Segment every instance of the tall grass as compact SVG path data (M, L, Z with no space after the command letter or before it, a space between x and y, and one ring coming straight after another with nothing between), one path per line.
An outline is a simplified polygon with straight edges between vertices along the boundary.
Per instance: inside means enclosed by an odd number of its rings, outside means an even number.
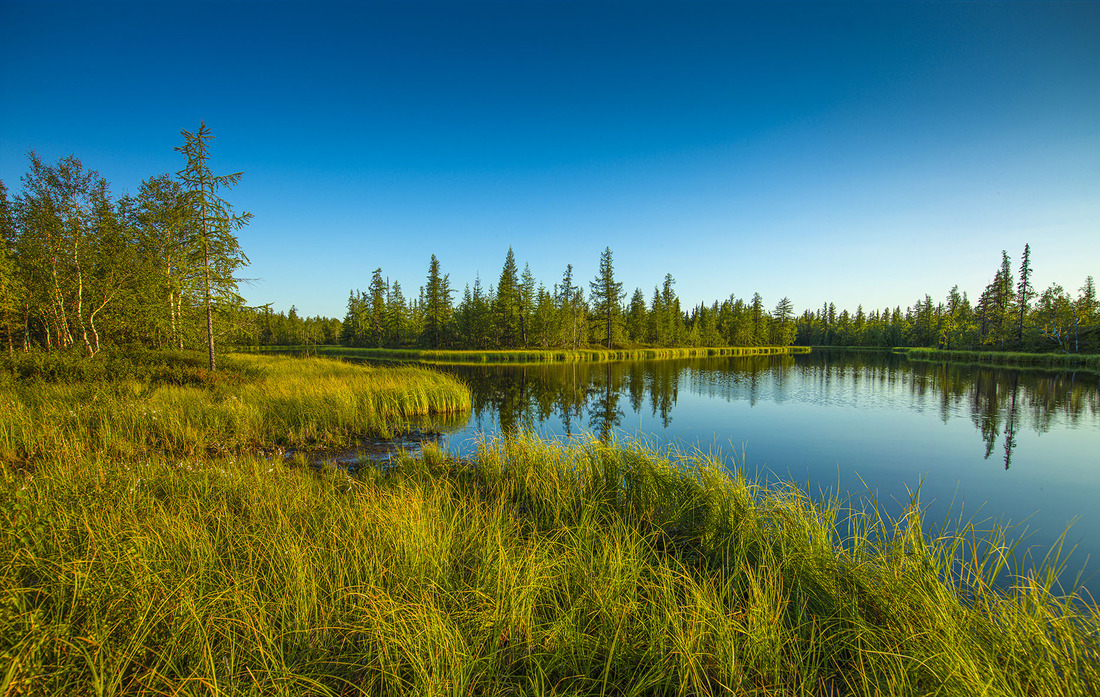
M410 419L471 409L469 389L449 376L423 368L388 368L348 364L329 359L268 356L239 356L225 361L228 369L212 376L174 366L167 370L170 379L156 379L160 372L137 369L121 375L71 379L63 370L57 379L41 379L44 371L30 372L31 378L6 376L0 387L0 461L24 461L51 455L83 460L89 453L128 457L156 451L185 455L256 448L344 445L356 435L389 435L406 427Z
M764 491L706 458L667 458L638 447L556 446L519 438L486 446L467 462L450 461L432 448L385 471L365 470L359 479L334 469L318 473L259 458L167 459L157 456L126 463L99 455L82 460L50 456L33 471L3 469L0 503L0 694L406 695L546 694L595 695L874 695L887 694L1086 695L1100 690L1100 625L1096 607L1058 596L1043 568L1022 576L1009 593L993 590L994 554L959 563L960 538L934 536L925 530L917 507L895 521L833 502L817 504L797 488ZM995 533L985 547L1000 548Z
M547 362L586 362L728 356L737 357L775 355L810 352L809 347L785 346L753 347L696 347L662 348L551 350L446 350L359 348L320 346L308 348L308 352L319 355L376 360L416 361L430 363L496 363ZM265 352L301 351L304 347L267 347L254 349Z

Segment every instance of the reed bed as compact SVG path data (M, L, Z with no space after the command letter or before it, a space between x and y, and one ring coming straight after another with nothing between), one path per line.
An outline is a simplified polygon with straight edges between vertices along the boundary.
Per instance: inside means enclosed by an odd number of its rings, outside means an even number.
M362 348L321 346L308 348L308 352L320 355L368 360L387 360L429 363L505 363L540 362L588 362L730 356L735 357L778 355L810 352L809 347L786 346L743 347L704 347L609 349L554 350L499 350L495 351ZM265 352L306 351L306 347L273 347L254 350Z
M1089 695L1100 690L1100 627L1096 605L1058 595L1047 566L1022 574L1008 592L993 589L1000 555L981 552L960 560L960 549L1003 550L997 533L967 539L925 531L918 506L895 520L833 501L816 503L799 489L764 490L711 460L593 442L566 447L521 437L487 445L467 461L453 461L431 447L384 470L364 468L358 476L256 457L170 458L157 454L129 463L103 455L46 458L32 471L4 467L0 499L0 694L147 695L551 695Z
M179 370L171 370L172 380L158 380L141 371L102 379L68 379L64 371L57 380L6 378L0 385L0 461L24 462L51 455L83 460L92 453L131 458L156 451L187 455L205 452L241 451L252 448L341 446L360 435L389 435L407 427L410 419L470 410L469 389L453 378L425 368L391 368L350 364L329 359L270 356L239 356L227 361L226 372L178 380Z

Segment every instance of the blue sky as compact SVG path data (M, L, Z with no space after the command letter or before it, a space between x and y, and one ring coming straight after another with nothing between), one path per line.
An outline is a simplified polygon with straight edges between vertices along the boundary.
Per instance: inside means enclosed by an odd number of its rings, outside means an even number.
M583 282L593 278L604 246L613 248L618 279L647 293L670 272L685 304L760 292L769 306L789 295L798 311L832 300L840 307L909 305L928 292L940 300L955 282L975 300L1007 250L1016 265L1025 242L1030 242L1037 286L1058 282L1074 292L1100 265L1100 3L886 3L402 2L0 2L0 178L17 193L30 148L49 162L72 153L109 179L114 193L136 192L142 178L182 168L179 131L206 122L215 135L212 164L216 173L245 172L229 201L256 216L239 238L251 261L247 301L342 318L349 289L366 287L376 266L413 296L434 252L459 290L479 272L485 285L497 280L508 247L550 287L570 262Z

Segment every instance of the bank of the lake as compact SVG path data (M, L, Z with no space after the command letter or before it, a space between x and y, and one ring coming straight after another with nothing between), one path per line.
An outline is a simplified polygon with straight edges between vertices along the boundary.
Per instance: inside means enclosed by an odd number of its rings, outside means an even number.
M363 436L391 436L410 426L471 409L470 392L460 381L428 368L357 365L328 359L240 355L223 357L221 370L213 374L204 368L199 354L154 352L92 360L45 354L15 354L0 365L0 462L27 463L43 457L86 458L104 456L128 458L154 453L191 456L212 453L295 448L343 447Z
M894 350L904 353L909 360L920 361L958 362L976 365L999 366L1061 370L1086 370L1092 372L1100 372L1100 354L1054 353L1035 353L1004 351L988 351L942 350L926 348L902 348Z
M284 347L254 347L248 350L266 353L304 353L313 355L364 360L453 364L476 363L604 362L611 361L711 357L747 357L809 353L809 347L779 346L732 347L691 347L657 348L547 350L457 350L362 348L337 346L288 346Z
M20 427L4 431L0 512L0 694L571 694L923 694L1094 695L1100 682L1100 612L1089 600L1060 597L1053 566L1014 569L1018 582L1008 589L994 587L1006 542L997 531L935 536L915 508L891 520L872 509L849 510L790 486L762 488L716 461L590 441L565 447L522 436L491 444L459 461L434 448L352 476L345 470L262 454L285 445L354 444L355 434L370 428L395 430L471 399L463 384L420 367L377 368L328 360L267 357L234 357L217 376L172 360L116 364L116 371L44 364L0 383L0 400L17 407ZM35 415L63 423L43 426L35 453Z
M1079 371L1100 372L1100 354L1037 352L955 350L914 347L854 346L808 346L803 348L813 351L823 351L859 353L889 352L904 355L909 360L930 362L959 363L976 366Z
M252 456L171 459L155 456L128 463L110 457L41 459L33 473L5 469L0 557L0 654L5 657L4 694L501 694L841 694L1094 695L1100 680L1097 609L1052 595L1050 570L1027 570L1010 593L992 589L1001 539L930 538L916 509L895 521L812 501L798 489L764 490L700 458L672 462L644 449L608 447L596 442L565 449L523 438L491 446L467 461L450 461L434 450L352 478L340 469L315 470ZM854 538L839 534L836 517L854 515Z

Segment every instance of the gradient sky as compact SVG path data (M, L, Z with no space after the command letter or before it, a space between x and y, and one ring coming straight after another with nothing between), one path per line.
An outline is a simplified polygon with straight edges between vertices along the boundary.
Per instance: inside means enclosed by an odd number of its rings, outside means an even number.
M180 130L208 123L214 173L245 172L229 201L256 217L239 235L255 282L243 289L248 302L342 318L350 288L366 288L375 266L414 296L434 252L459 291L479 273L487 286L498 278L508 246L549 288L572 262L579 280L592 280L605 245L613 250L618 279L647 293L670 272L685 304L760 292L769 307L789 295L797 311L831 301L842 308L908 306L928 292L939 301L956 282L975 301L1008 250L1015 268L1025 241L1031 244L1036 286L1058 282L1075 293L1089 274L1100 276L1100 4L559 2L82 2L0 2L0 178L16 194L31 148L49 162L72 153L110 180L114 194L137 191L142 178L183 168Z

